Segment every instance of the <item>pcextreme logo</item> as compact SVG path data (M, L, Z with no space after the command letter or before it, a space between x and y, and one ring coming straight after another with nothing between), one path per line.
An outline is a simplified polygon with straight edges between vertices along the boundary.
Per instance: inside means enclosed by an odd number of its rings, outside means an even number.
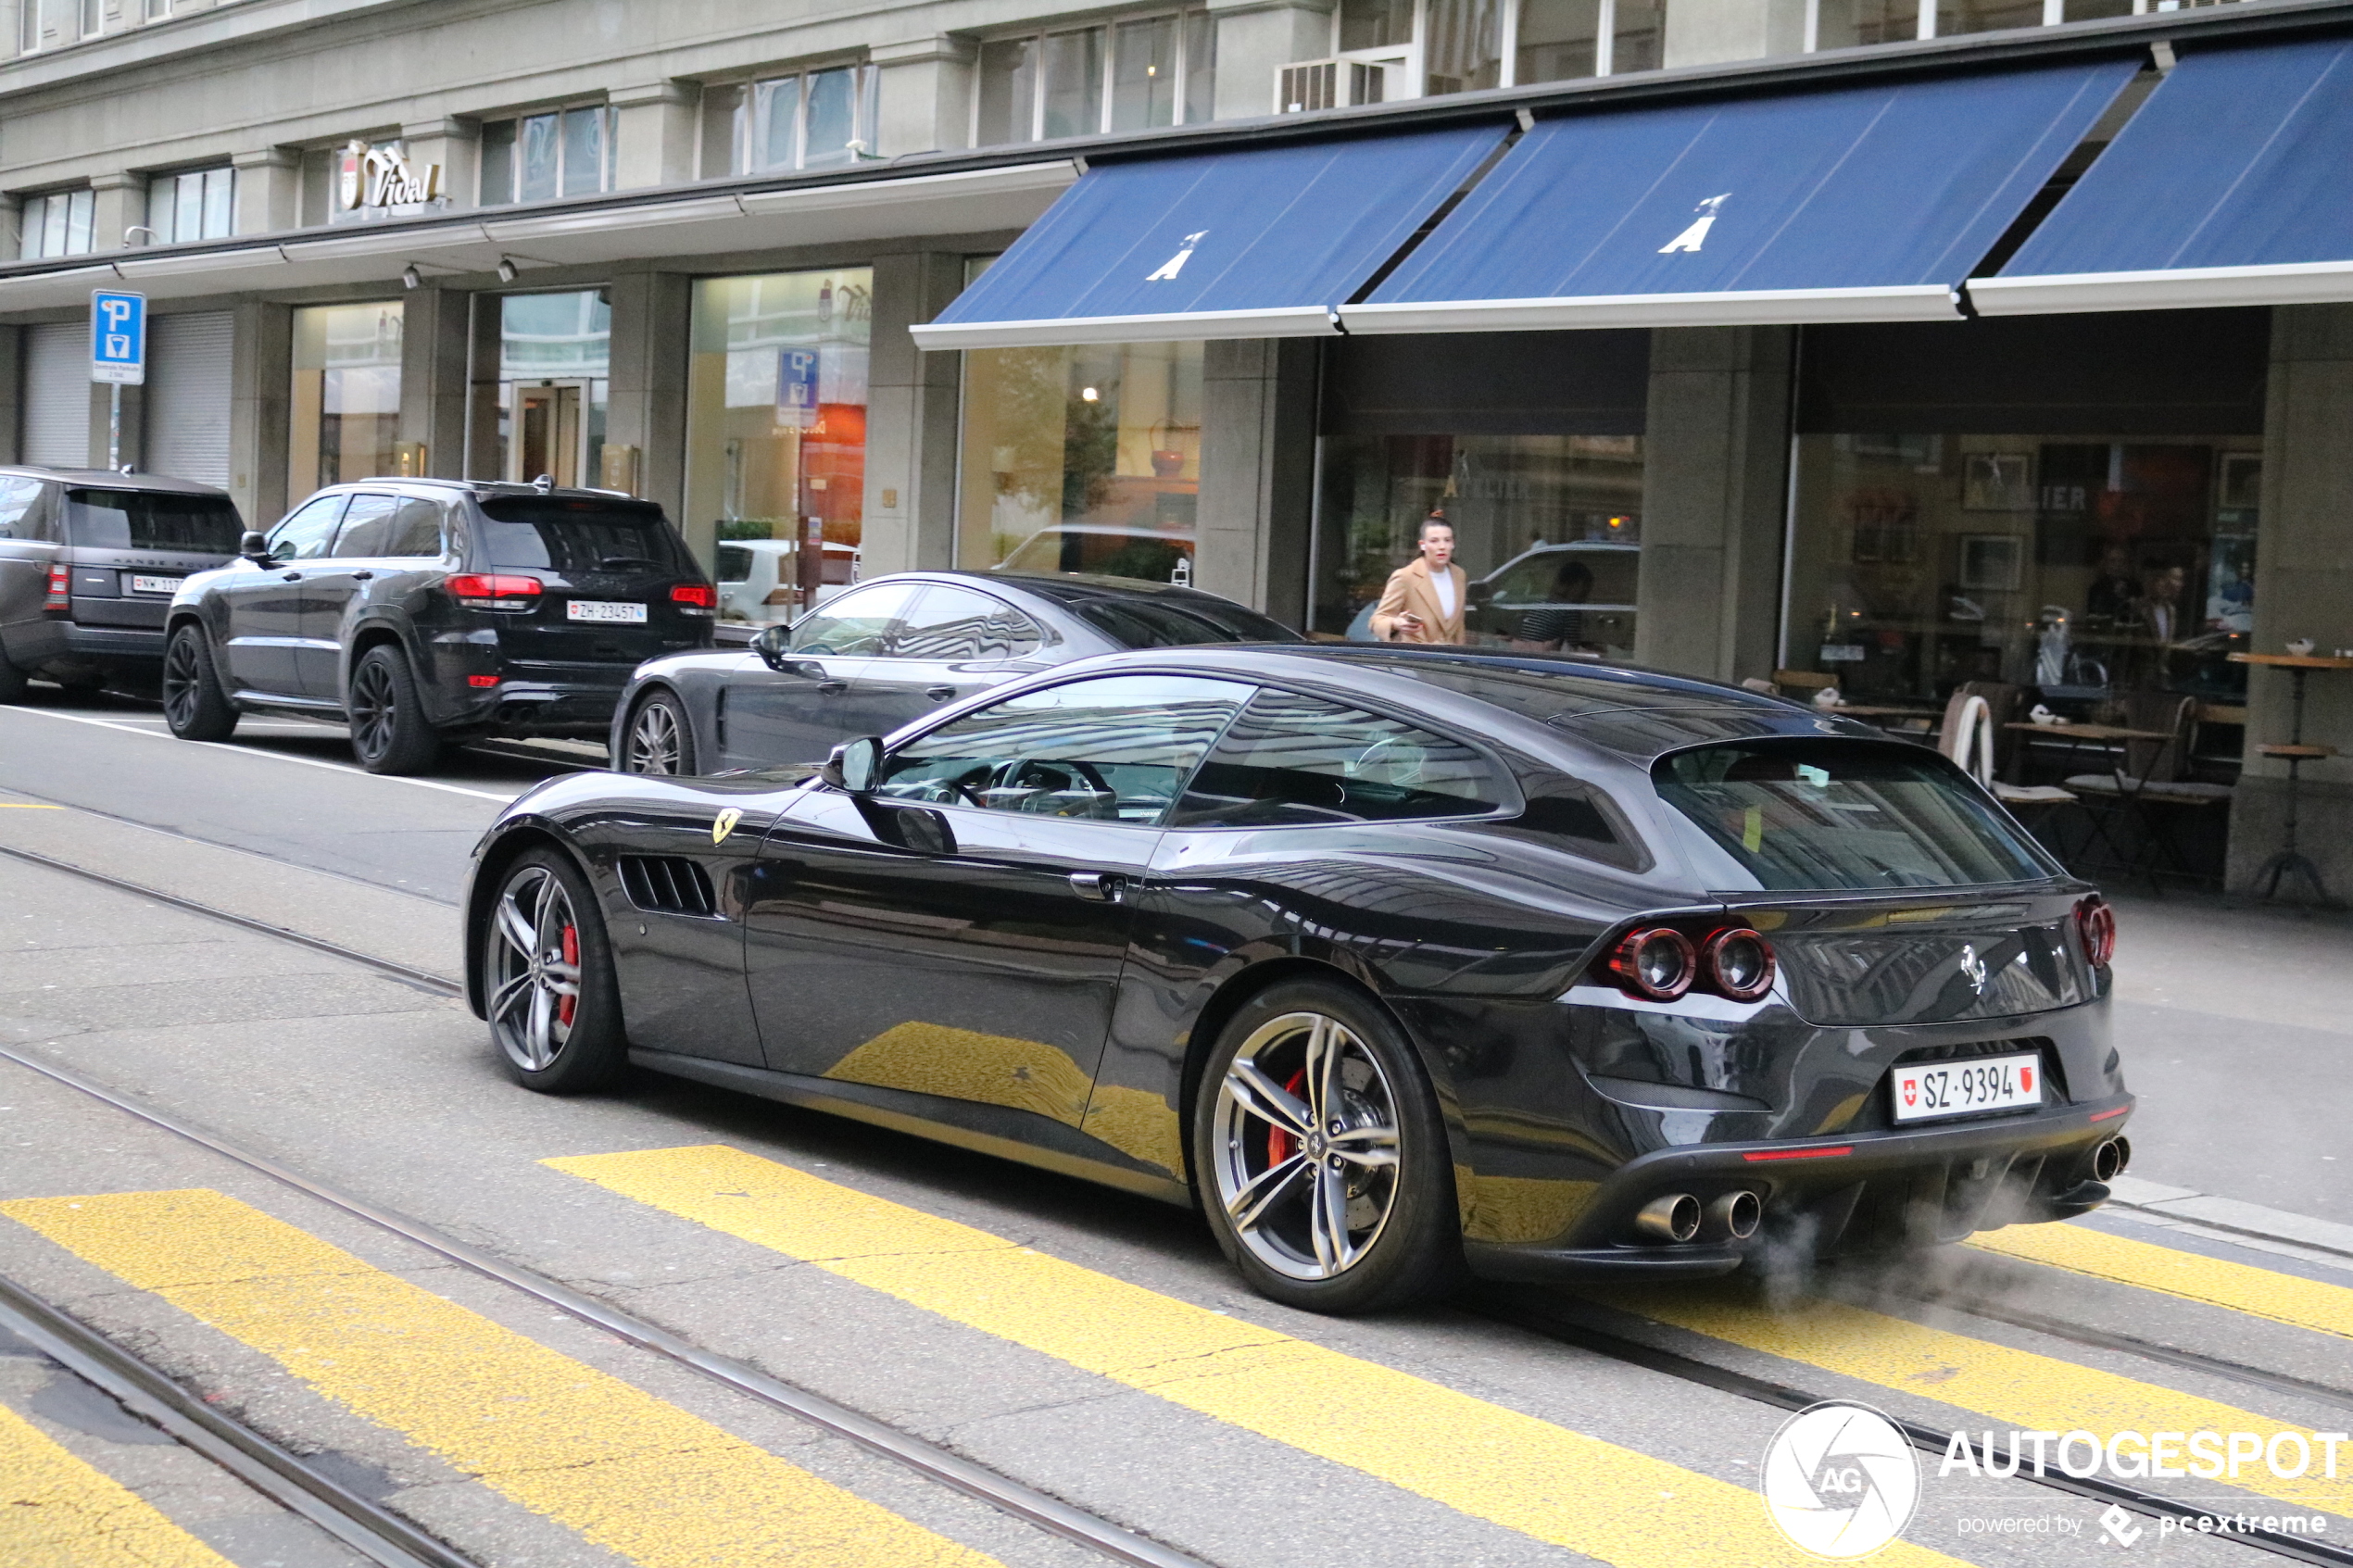
M1784 1423L1767 1447L1762 1471L1762 1490L1768 1515L1786 1538L1805 1551L1829 1560L1851 1560L1869 1556L1900 1537L1911 1519L1920 1493L1920 1472L1911 1443L1887 1416L1865 1405L1828 1400L1809 1407Z

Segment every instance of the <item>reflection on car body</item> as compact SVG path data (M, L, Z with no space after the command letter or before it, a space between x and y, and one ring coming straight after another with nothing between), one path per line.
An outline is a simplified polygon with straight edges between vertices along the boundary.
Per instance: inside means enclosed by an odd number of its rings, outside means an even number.
M510 807L482 842L467 906L470 995L522 1082L558 1093L609 1080L624 1061L828 1110L1203 1208L1224 1248L1255 1289L1314 1311L1360 1311L1438 1291L1462 1266L1506 1278L1707 1276L1757 1260L1956 1240L1986 1226L2077 1214L2103 1201L2132 1105L2108 1037L2111 919L2095 891L2061 872L1975 784L1935 754L1778 699L1705 683L1532 656L1301 646L1137 651L1033 672L881 738L849 741L816 772L684 779L586 774L551 782ZM1925 1118L1893 1098L1899 1068L2024 1061L2020 1098L1979 1114Z

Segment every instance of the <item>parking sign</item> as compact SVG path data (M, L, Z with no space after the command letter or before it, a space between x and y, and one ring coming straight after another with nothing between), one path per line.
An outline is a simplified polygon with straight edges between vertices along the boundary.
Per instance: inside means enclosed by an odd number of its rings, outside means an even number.
M96 290L92 298L92 381L102 383L143 384L145 380L145 304L143 294Z

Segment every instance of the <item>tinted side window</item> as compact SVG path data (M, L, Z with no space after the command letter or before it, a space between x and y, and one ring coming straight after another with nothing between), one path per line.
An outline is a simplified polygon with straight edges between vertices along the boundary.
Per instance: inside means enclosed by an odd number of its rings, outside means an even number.
M499 495L480 502L490 564L500 567L554 570L560 571L675 570L684 553L661 508L649 504L604 498Z
M1277 621L1238 605L1224 605L1205 598L1179 600L1140 597L1088 600L1073 604L1073 612L1126 647L1139 648L1257 642L1297 643L1298 635Z
M43 536L38 525L36 509L44 489L40 480L16 479L0 483L0 538L31 538Z
M1042 640L1038 628L1025 616L988 596L959 587L931 585L904 616L888 649L892 657L943 661L975 661L1021 658L1036 650Z
M873 656L881 653L887 632L911 603L921 584L892 582L847 592L808 614L794 625L788 645L791 652L849 656Z
M76 489L65 492L66 542L78 547L202 552L225 556L234 554L243 533L243 522L228 496L141 490Z
M716 549L716 580L723 583L746 583L751 575L752 553L742 546L721 544Z
M1279 826L1473 815L1497 809L1508 797L1491 764L1466 745L1390 720L1309 696L1267 689L1260 692L1212 753L1180 802L1173 826Z
M317 558L325 556L333 540L347 497L340 493L315 498L282 521L269 535L270 558L279 560Z
M390 554L388 547L398 500L391 495L363 494L351 496L331 552L333 557L371 558Z
M1009 698L942 725L888 758L878 790L889 797L1008 811L1149 825L1160 823L1179 786L1252 690L1244 684L1197 678L1139 675L1076 681Z
M390 526L384 556L397 558L440 558L445 552L443 529L444 514L441 505L422 498L401 498Z

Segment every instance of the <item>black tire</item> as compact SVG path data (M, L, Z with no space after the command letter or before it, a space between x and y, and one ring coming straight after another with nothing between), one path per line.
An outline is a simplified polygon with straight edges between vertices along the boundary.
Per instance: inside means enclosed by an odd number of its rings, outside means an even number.
M616 760L617 771L661 776L687 776L697 773L696 747L691 726L682 702L674 695L662 690L644 699L634 708L623 734L620 757Z
M1192 1152L1197 1191L1220 1247L1252 1289L1289 1307L1328 1314L1355 1314L1400 1307L1444 1294L1462 1278L1463 1256L1450 1150L1435 1094L1415 1052L1390 1020L1361 992L1338 983L1308 980L1278 984L1245 1003L1222 1032L1206 1063L1192 1111ZM1335 1070L1313 1091L1306 1080L1320 1060ZM1268 1096L1269 1088L1290 1102L1288 1110Z
M29 678L27 673L10 660L4 650L0 650L0 703L14 704L24 701L29 693Z
M519 857L503 873L478 945L479 979L491 1035L507 1072L521 1085L538 1093L564 1095L592 1091L612 1084L627 1068L626 1042L610 947L592 888L570 858L552 848L535 848ZM573 1009L565 1018L566 985Z
M240 715L220 684L206 636L201 628L189 623L174 633L167 647L161 686L167 723L174 736L190 741L220 742L232 737Z
M346 704L354 752L365 771L381 774L413 774L429 769L439 755L440 738L428 721L405 654L390 644L379 644L363 654L352 672Z

